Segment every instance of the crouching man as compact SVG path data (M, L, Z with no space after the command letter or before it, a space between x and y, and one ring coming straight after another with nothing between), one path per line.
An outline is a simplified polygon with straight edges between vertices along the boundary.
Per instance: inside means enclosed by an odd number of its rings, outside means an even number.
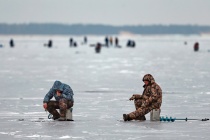
M151 111L151 110L156 109L160 109L162 101L162 91L160 87L155 81L155 80L151 74L146 74L143 78L143 82L145 83L143 87L144 87L143 95L135 94L130 98L130 100L134 100L134 104L135 104L136 111L132 112L128 114L123 114L123 117L124 121L137 120L146 120L145 115Z
M71 108L72 107L74 102L73 95L74 95L72 90L70 86L66 84L62 83L59 81L55 81L52 87L49 92L45 95L43 102L43 106L45 110L46 110L53 115L53 119L55 120L64 121L66 120L66 113L67 109ZM57 113L59 112L55 109L59 109L60 111L60 113ZM54 96L55 100L49 100L53 98Z

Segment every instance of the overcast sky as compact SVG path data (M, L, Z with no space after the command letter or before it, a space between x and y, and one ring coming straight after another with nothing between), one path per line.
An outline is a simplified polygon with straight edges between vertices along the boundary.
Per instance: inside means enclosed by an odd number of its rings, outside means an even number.
M128 25L141 25L162 24L166 25L171 24L185 24L210 25L210 0L0 0L0 23L56 23L73 24L77 23L88 24Z

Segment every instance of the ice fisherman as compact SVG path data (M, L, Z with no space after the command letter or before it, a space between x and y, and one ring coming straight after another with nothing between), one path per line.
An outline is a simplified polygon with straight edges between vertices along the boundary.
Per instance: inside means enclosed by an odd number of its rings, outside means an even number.
M101 43L97 43L95 47L95 51L96 53L100 53L101 49L101 45L102 47Z
M197 41L194 45L194 51L198 51L199 49L199 43Z
M46 110L53 115L53 119L55 120L64 121L66 120L66 113L67 109L71 108L73 105L74 104L73 91L70 86L66 84L59 81L55 81L52 87L49 92L45 95L43 102L43 106L45 110ZM57 113L59 112L55 109L60 109L60 113ZM54 96L55 100L49 100L53 98Z
M128 114L123 114L123 117L124 121L137 120L146 120L145 115L151 111L151 110L156 109L160 109L162 101L162 92L161 88L155 81L155 80L151 74L146 74L143 78L143 82L145 83L143 87L144 87L144 90L142 95L138 94L133 94L133 96L128 100L134 100L134 104L135 104L136 111L134 111Z

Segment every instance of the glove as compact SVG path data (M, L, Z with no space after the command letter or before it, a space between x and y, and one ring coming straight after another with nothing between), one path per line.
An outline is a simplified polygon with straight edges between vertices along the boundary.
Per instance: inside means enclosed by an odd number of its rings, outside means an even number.
M134 100L135 99L135 95L134 95L128 100Z

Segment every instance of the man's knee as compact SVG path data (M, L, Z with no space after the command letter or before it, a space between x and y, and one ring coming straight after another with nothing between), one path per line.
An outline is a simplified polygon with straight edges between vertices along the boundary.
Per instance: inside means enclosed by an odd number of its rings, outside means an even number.
M140 99L136 99L138 100L134 100L134 103L136 108L140 108L142 104L142 100Z
M152 109L150 108L145 108L141 107L139 108L134 112L136 112L136 116L143 116L150 112Z
M48 110L52 109L57 108L58 104L58 102L56 101L51 101L47 103L47 110Z
M65 99L61 99L59 102L59 108L63 110L66 110L67 108L67 100Z
M72 101L68 101L68 108L74 107L73 106L74 103Z

